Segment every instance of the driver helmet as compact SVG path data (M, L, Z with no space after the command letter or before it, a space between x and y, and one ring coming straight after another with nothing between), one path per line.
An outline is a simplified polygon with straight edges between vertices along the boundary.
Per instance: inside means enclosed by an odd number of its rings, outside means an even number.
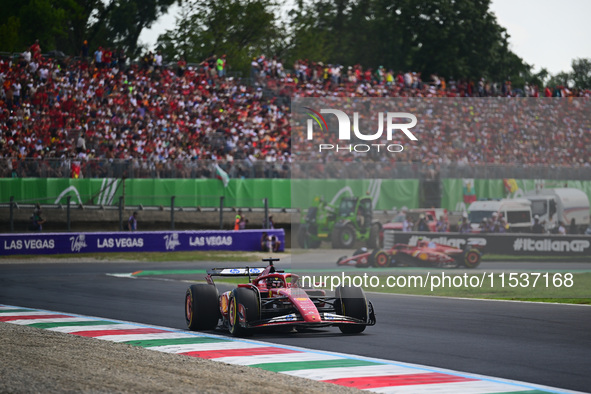
M267 288L278 288L283 287L283 284L280 278L274 277L269 277L271 278L267 278L266 282Z
M354 255L364 254L368 252L368 248L366 247L362 247L358 249L354 252Z

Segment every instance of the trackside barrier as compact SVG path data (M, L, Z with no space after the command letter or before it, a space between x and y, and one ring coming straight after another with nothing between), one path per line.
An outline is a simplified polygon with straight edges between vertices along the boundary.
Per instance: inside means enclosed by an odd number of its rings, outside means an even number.
M551 256L555 257L566 256L591 256L591 235L558 235L550 234L542 235L521 233L492 234L488 233L471 233L465 234L461 233L405 232L389 231L384 232L384 245L386 249L396 243L407 244L414 246L421 239L460 248L464 248L468 243L478 245L483 253L490 254L532 256Z
M116 252L160 252L183 251L211 251L215 250L232 251L261 251L261 241L264 231L267 235L277 237L281 244L279 250L284 252L285 242L285 233L283 229L270 229L268 230L210 231L173 231L151 232L122 232L118 233L108 232L62 233L40 233L0 234L0 255L41 255Z

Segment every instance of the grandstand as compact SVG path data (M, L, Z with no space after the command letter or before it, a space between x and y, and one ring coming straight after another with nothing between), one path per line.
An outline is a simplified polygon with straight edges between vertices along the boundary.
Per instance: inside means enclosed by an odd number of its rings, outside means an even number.
M178 70L176 66L156 67L151 64L118 64L115 56L110 64L100 68L92 62L76 58L40 56L36 57L3 58L0 62L0 177L69 177L206 178L216 176L207 161L219 163L233 177L289 177L300 172L291 170L293 159L290 119L290 97L400 97L435 98L529 96L534 100L542 100L536 86L520 91L506 84L446 80L436 76L424 82L418 73L369 72L358 66L348 68L301 61L296 63L293 72L288 72L261 56L255 79L219 78L207 70L207 62ZM536 127L535 118L526 116L520 121L482 130L477 122L463 118L461 114L450 114L450 118L422 127L420 146L388 160L398 166L411 165L446 171L471 168L469 172L489 172L491 163L497 170L509 165L513 168L586 169L590 166L588 148L591 144L588 115L589 91L558 87L551 91L547 88L544 95L564 96L563 101L582 100L583 104L564 115L549 112L543 131ZM383 177L405 176L384 166ZM376 160L370 157L351 157L351 160Z
M505 83L497 84L485 81L448 80L435 75L423 82L419 73L397 73L383 69L373 72L360 66L345 67L305 61L295 62L293 70L285 70L282 65L260 56L249 78L242 78L236 73L222 77L210 72L208 63L185 65L173 64L158 66L146 61L129 65L114 55L109 64L98 65L89 60L55 54L30 57L20 55L0 56L0 178L157 179L210 179L220 176L215 168L219 166L231 179L290 178L381 179L419 179L417 206L441 206L445 178L505 179L591 180L589 147L591 143L590 91L557 87L540 91L534 86L520 90ZM307 150L293 135L291 105L292 97L325 99L366 98L399 98L422 115L417 130L419 142L405 146L405 152L384 156L357 154L320 157ZM178 207L197 205L177 195ZM237 201L227 206L255 206L259 203ZM91 192L79 202L96 201ZM145 205L151 192L146 192L145 199L136 203ZM207 206L219 204L216 197ZM159 201L155 206L168 205Z

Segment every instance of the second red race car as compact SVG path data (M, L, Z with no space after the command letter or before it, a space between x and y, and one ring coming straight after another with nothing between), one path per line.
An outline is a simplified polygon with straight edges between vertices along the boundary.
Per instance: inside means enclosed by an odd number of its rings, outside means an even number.
M265 268L219 268L208 270L207 284L194 284L187 289L185 299L185 316L187 325L190 330L212 330L219 327L228 329L233 336L246 336L257 328L276 327L313 328L331 326L337 326L342 333L355 334L363 332L367 326L374 325L376 321L373 307L361 288L340 286L335 289L334 296L328 296L324 290L316 289L305 289L300 287L298 275L275 269L273 262L280 259L262 259L270 264ZM234 289L220 294L213 280L213 276L248 276L249 283L239 285Z
M450 246L429 241L420 240L415 247L405 244L395 244L389 249L377 249L371 252L364 248L358 249L352 257L342 257L338 259L337 266L354 266L362 268L371 266L383 268L387 267L406 266L448 268L458 268L462 267L471 269L475 268L480 264L481 258L481 252L474 246L468 245L466 249L461 249Z

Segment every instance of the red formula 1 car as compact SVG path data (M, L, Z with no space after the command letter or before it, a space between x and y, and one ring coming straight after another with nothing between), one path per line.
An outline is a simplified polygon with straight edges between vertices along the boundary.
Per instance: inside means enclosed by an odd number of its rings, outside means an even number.
M375 316L371 302L367 300L362 289L357 287L338 287L335 291L335 296L328 296L324 290L299 288L297 275L275 269L273 263L280 259L262 259L270 264L265 268L220 268L208 270L207 284L194 284L187 289L185 300L185 316L189 330L212 330L220 325L235 336L243 336L257 328L286 326L311 328L330 326L338 326L342 333L362 333L366 326L376 324ZM213 280L213 276L248 276L250 283L238 285L235 289L220 294ZM258 275L253 280L252 275Z
M337 265L342 266L347 266L365 267L372 266L379 267L404 266L432 267L445 268L456 268L460 267L471 268L475 268L480 264L481 256L481 252L474 246L468 245L466 249L461 249L429 241L419 241L416 246L412 246L405 244L396 244L391 248L386 250L378 249L371 252L364 248L358 249L352 257L342 257L337 261Z

